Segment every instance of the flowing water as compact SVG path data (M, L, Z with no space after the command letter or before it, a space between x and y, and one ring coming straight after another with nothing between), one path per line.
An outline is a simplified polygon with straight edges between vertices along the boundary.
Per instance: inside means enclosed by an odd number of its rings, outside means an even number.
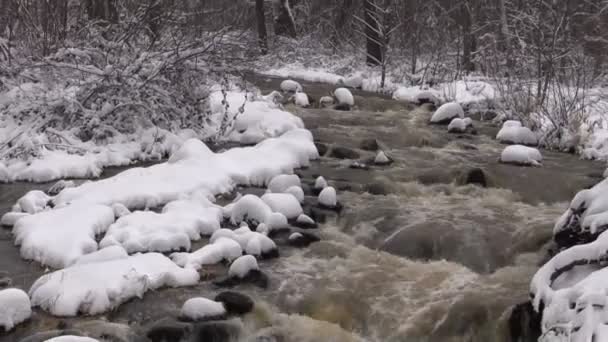
M488 123L475 122L478 134L447 134L445 126L428 126L429 108L401 104L378 95L356 93L357 109L347 112L316 108L304 109L287 106L289 110L300 116L313 134L324 156L309 168L298 171L305 183L311 184L316 176L322 175L337 187L343 209L339 214L326 212L327 221L318 228L322 241L302 249L281 247L281 258L261 262L261 268L272 279L268 290L240 284L236 289L256 299L256 311L243 319L245 332L264 341L509 341L508 321L512 307L528 298L529 281L546 254L553 224L576 191L600 181L603 164L580 160L574 155L543 151L544 163L539 169L498 164L497 159L503 147L494 140L497 128ZM146 294L143 300L132 300L102 318L131 325L136 329L178 312L183 301L193 296L213 296L219 291L208 280L195 287L162 290ZM11 243L9 230L0 234L0 270L7 270L15 285L27 289L42 271L38 265L22 261ZM367 163L376 153L362 149L362 142L377 139L381 148L395 161L390 165L351 169L352 158ZM4 339L14 341L33 332L55 327L59 321L38 311L33 320ZM0 206L4 212L22 193L40 185L1 185ZM488 187L466 184L467 175L476 167L483 170ZM263 91L278 89L278 79L255 76L254 81ZM328 94L331 86L303 83L313 99ZM204 279L211 279L225 272L225 265L204 269ZM90 318L69 319L66 324L76 324ZM260 191L256 189L240 189L246 192Z

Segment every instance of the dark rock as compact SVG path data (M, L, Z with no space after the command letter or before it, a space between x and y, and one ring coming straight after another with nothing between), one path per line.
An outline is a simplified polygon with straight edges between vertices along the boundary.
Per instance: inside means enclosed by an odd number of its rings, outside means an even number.
M377 140L374 138L368 138L370 139L365 139L360 143L360 147L362 150L371 151L376 151L379 149L379 145Z
M487 180L485 174L485 172L480 168L473 168L467 172L466 178L465 180L465 184L473 184L478 185L483 187L487 187Z
M528 300L528 302L517 304L513 309L509 318L508 324L509 322L510 341L515 342L536 342L541 335L541 326L542 316L534 310L533 305Z
M334 111L335 110L342 111L349 111L351 110L351 106L347 104L341 103L343 104L337 104L333 106Z
M308 218L310 218L313 222L302 221L296 220L292 223L293 226L304 229L314 229L318 227L317 223L309 216Z
M185 341L190 335L193 329L191 324L177 321L169 318L166 318L152 324L152 326L148 328L145 335L152 342L164 342L168 341L175 342Z
M327 206L320 203L318 205L319 208L336 212L341 212L343 208L342 204L338 202L335 206ZM338 190L342 190L344 189L340 189Z
M276 248L273 249L262 253L261 258L264 259L268 259L277 258L280 256L279 252L280 251Z
M309 215L315 222L320 223L325 223L327 218L327 214L321 209L314 207L313 206L310 210L310 214Z
M222 302L228 313L229 314L239 315L243 315L248 313L252 311L254 306L254 302L249 296L242 294L238 292L229 291L225 291L217 295L214 300L218 302Z
M327 153L328 149L327 145L319 142L315 142L315 145L318 151L320 156L323 156Z
M331 149L330 153L330 157L341 159L357 159L360 157L359 153L351 149L345 147L337 146Z
M207 322L195 324L192 333L188 342L224 342L239 341L242 333L241 325L235 322L227 321L216 321L214 322Z
M0 289L7 287L10 287L12 283L12 279L7 276L4 276L1 271L0 274Z
M288 240L289 245L293 246L294 247L305 247L311 244L312 243L317 242L321 240L317 235L311 233L305 232L298 232L291 235Z
M374 182L367 185L366 190L369 193L373 195L387 195L392 192L390 190L390 185L387 184L383 182Z
M261 288L265 289L268 287L269 279L267 275L262 272L258 270L252 270L244 277L233 277L229 276L216 280L213 282L216 286L223 287L233 287L237 285L245 283L252 284Z

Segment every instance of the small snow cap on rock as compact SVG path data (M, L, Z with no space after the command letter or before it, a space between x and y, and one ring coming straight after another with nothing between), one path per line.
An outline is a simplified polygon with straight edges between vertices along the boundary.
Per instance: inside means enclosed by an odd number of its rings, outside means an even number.
M299 201L294 195L287 193L267 193L262 196L262 200L271 208L273 212L277 212L283 214L288 219L294 219L298 217L303 211Z
M284 175L279 175L272 178L268 184L268 189L270 192L277 193L285 192L289 187L294 186L301 186L301 182L299 176L294 174L290 175L282 174Z
M414 102L418 104L430 103L436 106L440 103L440 102L436 95L432 92L428 90L422 90L414 96Z
M231 265L228 272L230 277L234 277L243 278L247 276L251 271L255 270L259 270L259 267L257 261L254 256L250 255L245 255L236 259Z
M319 176L315 181L314 188L317 189L321 190L327 187L329 185L323 176Z
M279 102L283 101L283 96L280 92L276 91L273 91L267 95L263 96L261 96L261 100L270 103L281 103Z
M439 107L432 116L430 122L437 124L447 124L451 122L453 118L464 118L464 112L462 108L459 103L455 102L449 102Z
M219 319L224 318L226 314L226 310L223 303L214 301L203 297L199 297L195 298L192 298L186 301L181 308L180 317L181 320L195 321Z
M62 335L64 336L60 336L49 339L43 342L100 342L99 340L89 337L82 336L68 335Z
M318 201L320 205L329 208L335 208L337 205L337 196L336 191L333 187L329 186L322 190L318 197Z
M298 226L304 228L316 228L317 225L313 219L307 215L303 214L301 214L296 220L297 227Z
M352 94L349 89L343 88L339 88L334 91L334 96L336 97L338 104L351 106L352 107L355 103L354 98Z
M518 144L532 146L536 146L538 142L537 136L527 127L518 126L512 121L507 121L498 133L496 137L501 143L512 144Z
M31 305L29 296L23 291L19 289L11 288L0 291L0 327L4 328L4 331L10 331L17 325L23 322L31 317Z
M467 127L467 123L465 119L457 118L452 119L452 120L448 126L448 132L451 133L463 133L465 132Z
M540 166L542 161L542 157L541 153L537 149L521 145L512 145L506 147L503 151L500 158L500 162L518 165L529 166Z
M320 98L319 103L322 108L324 108L332 106L335 102L333 98L329 96L324 96Z
M281 90L284 92L291 92L295 93L300 92L304 89L302 87L298 82L291 80L284 80L280 85Z
M305 195L303 189L299 186L292 186L285 190L285 193L293 195L300 203L303 203L305 198Z
M299 92L294 95L293 99L296 106L303 107L305 108L310 106L308 95L304 93L300 92Z
M374 160L374 163L377 165L386 165L391 163L392 162L386 155L383 151L379 151L376 156Z

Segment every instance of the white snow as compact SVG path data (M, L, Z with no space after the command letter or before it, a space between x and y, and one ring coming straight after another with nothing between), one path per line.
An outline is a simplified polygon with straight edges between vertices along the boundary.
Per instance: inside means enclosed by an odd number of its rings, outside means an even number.
M338 104L346 104L350 106L354 106L355 103L354 98L352 94L349 89L343 88L337 88L333 93L337 100Z
M120 246L112 246L103 248L95 252L90 253L78 258L73 265L77 265L93 263L112 260L119 259L127 258L128 254L124 248Z
M270 207L273 212L277 212L282 214L288 219L294 219L298 217L303 211L299 201L294 195L286 193L268 193L263 195L261 199Z
M80 336L70 335L62 335L64 336L60 336L53 338L49 339L43 342L101 342L98 340L93 338Z
M267 95L263 96L260 97L261 100L269 103L274 104L280 103L283 99L284 98L282 94L280 92L276 91L273 91Z
M334 100L333 97L328 96L324 96L320 98L319 103L321 106L322 107L328 107L334 104Z
M23 291L19 289L11 288L10 289L0 290L0 327L4 328L4 331L12 330L15 326L30 318L31 314L31 305L29 296Z
M314 184L314 188L317 189L323 189L327 187L329 185L323 176L318 176L320 177L317 177Z
M303 237L303 235L302 234L298 232L295 232L291 234L288 238L288 240L292 241Z
M352 75L354 76L345 77L342 83L346 86L348 87L355 88L361 88L363 85L363 79L362 75Z
M315 222L312 218L307 215L303 214L302 214L297 218L296 222L304 224L313 225L315 224Z
M292 186L296 186L301 187L301 182L299 176L294 174L288 175L282 174L284 175L279 175L272 178L268 184L267 188L272 192L277 193L285 192L288 188Z
M295 186L291 186L284 191L285 193L293 195L300 203L303 203L305 198L305 195L303 189L299 186L293 185Z
M379 151L376 156L374 160L374 163L380 165L384 165L390 163L390 160L383 151Z
M114 212L116 218L118 218L131 214L131 212L127 207L120 203L115 203L111 205L111 206Z
M516 121L507 121L498 133L496 139L503 143L514 144L531 145L533 146L538 144L538 140L535 134L527 127L517 126Z
M31 214L19 212L8 212L4 214L0 220L0 225L8 227L10 227L14 226L17 221L18 220L23 217L29 216Z
M242 197L236 201L231 213L231 217L230 219L232 224L238 224L244 220L253 220L258 222L256 223L267 223L268 218L272 212L271 208L260 198L254 195L249 194Z
M228 272L229 276L233 277L244 278L247 274L253 270L259 270L259 266L255 257L251 255L246 255L240 257L233 262L230 267Z
M294 95L294 103L296 106L305 107L309 107L310 105L309 100L307 94L300 92L299 92Z
M122 303L134 297L142 298L146 291L157 289L164 286L176 287L194 285L200 280L197 270L180 268L168 258L159 253L148 253L131 256L126 258L73 266L44 275L33 284L29 292L33 306L38 306L55 316L74 316L80 313L92 315L102 313L115 308Z
M505 148L501 154L500 161L504 163L511 163L521 165L525 165L540 166L542 161L542 156L539 150L534 148L521 145L510 145Z
M502 128L509 127L522 127L522 125L520 121L516 120L508 120L503 123Z
M194 321L206 319L211 318L215 318L220 317L226 314L226 310L223 303L214 301L206 298L200 297L196 297L187 300L183 305L180 312L180 317L188 319Z
M149 211L137 211L121 217L109 227L105 236L100 243L101 247L120 245L126 249L128 253L145 252L167 252L181 249L190 250L192 240L199 240L202 235L210 235L220 228L220 222L222 218L222 210L205 199L175 200L166 204L161 213Z
M318 83L339 84L343 81L343 77L328 72L323 70L313 69L305 67L300 68L286 67L260 71L261 74L280 77L285 78L295 78L305 80L311 82Z
M322 205L331 208L335 207L337 204L337 196L336 191L333 187L329 186L324 188L321 192L318 197L318 202Z
M47 204L51 198L42 191L37 190L33 190L28 192L17 201L17 204L21 211L32 214L45 210L47 208Z
M280 85L280 89L284 92L293 92L295 93L303 91L303 89L301 85L297 81L291 80L283 80Z
M71 264L84 255L96 251L98 248L95 236L105 232L114 221L114 213L111 207L101 205L77 204L37 213L19 219L13 228L13 233L16 245L20 246L21 255L24 259L33 260L55 268L62 268Z
M216 264L224 260L232 261L242 255L243 248L235 239L219 236L214 239L212 236L211 243L206 245L194 252L190 253L175 253L171 254L172 260L178 265L187 268L200 269L202 266ZM220 228L216 233L222 231Z
M438 91L431 89L422 89L418 86L413 86L409 87L400 87L394 91L392 96L395 100L407 102L413 102L417 103L422 102L429 102L438 105L440 102L439 97L440 95Z
M450 120L457 117L460 118L464 118L464 112L460 104L456 102L451 102L444 104L438 108L432 116L430 120L431 123L436 123L443 122L447 120Z
M448 132L456 132L461 133L466 131L467 123L464 119L458 118L454 118L450 123L448 126Z

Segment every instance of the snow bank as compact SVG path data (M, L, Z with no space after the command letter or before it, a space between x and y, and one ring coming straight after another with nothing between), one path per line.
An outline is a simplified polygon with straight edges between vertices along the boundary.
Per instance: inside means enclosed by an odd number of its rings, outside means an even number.
M253 270L259 270L259 266L255 257L251 255L246 255L240 257L233 262L230 267L228 272L229 276L234 277L243 278Z
M288 188L292 186L296 186L301 187L301 182L300 177L294 174L290 175L283 175L274 176L270 181L267 186L268 190L272 192L277 193L285 192Z
M337 100L338 104L346 104L352 107L355 103L354 98L352 94L348 89L344 88L338 88L333 93Z
M521 145L512 145L506 147L501 154L500 162L519 165L540 166L542 161L542 156L539 150L529 147Z
M263 195L261 199L268 205L273 212L277 212L282 214L288 219L294 219L304 212L298 199L294 195L285 193L268 193Z
M212 242L196 251L191 253L175 253L171 254L171 257L174 262L180 266L187 268L199 269L204 265L209 265L216 264L224 260L230 261L235 259L242 255L242 247L237 241L220 236L215 239L211 239Z
M180 318L195 321L207 319L218 318L226 315L226 310L223 303L214 301L206 298L200 297L192 298L186 301L183 305L180 312Z
M320 205L330 208L336 207L337 203L337 196L336 191L333 187L329 186L324 188L321 192L318 197L318 201Z
M535 146L538 144L538 140L536 136L530 129L526 127L522 127L521 124L516 121L506 121L501 129L497 134L496 139L502 143L513 144L519 144L524 145Z
M30 318L31 314L31 305L29 296L22 290L12 288L10 289L0 290L0 326L6 331L12 330L17 325Z
M451 102L441 105L435 112L432 116L430 120L431 123L449 123L452 119L457 117L460 118L464 118L464 112L460 104L456 102Z
M169 202L160 213L148 211L137 211L119 218L115 223L110 226L104 238L100 243L101 247L119 245L125 248L128 253L145 252L162 252L175 251L181 249L190 250L192 240L199 240L202 235L210 235L220 228L220 222L222 218L222 212L220 208L211 204L208 200L180 200Z
M199 281L198 271L191 269L182 269L162 254L154 253L148 253L131 256L127 258L73 266L44 275L33 284L29 292L33 305L38 306L56 316L74 316L80 313L92 315L102 313L112 309L132 298L136 297L141 298L146 291L157 289L164 286L169 286L173 287L194 285Z
M343 82L343 77L323 70L303 68L299 68L291 66L290 67L280 68L265 70L261 71L261 74L278 77L285 78L295 78L311 82L332 84L336 85Z
M43 264L56 268L62 268L68 266L84 255L96 251L98 248L95 236L105 232L114 221L114 214L113 209L105 205L87 204L77 204L41 212L21 218L16 223L13 230L16 245L20 246L21 256L29 260L35 260Z

